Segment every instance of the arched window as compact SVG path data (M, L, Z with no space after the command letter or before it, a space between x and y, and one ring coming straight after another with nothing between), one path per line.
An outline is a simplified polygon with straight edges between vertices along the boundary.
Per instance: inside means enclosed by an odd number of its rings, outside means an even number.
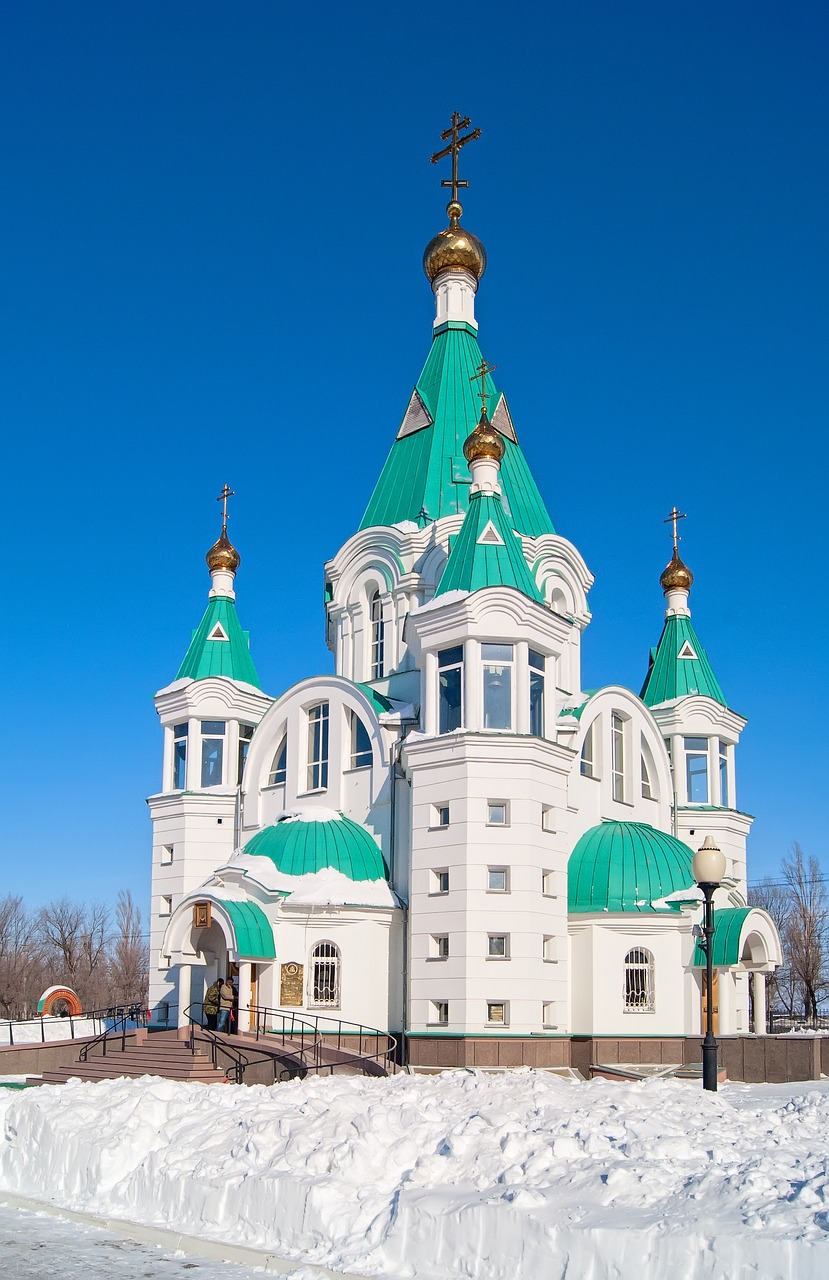
M641 797L655 800L659 799L656 782L656 770L651 748L642 734L640 739L641 751L640 767L641 781Z
M624 964L624 1010L634 1012L651 1012L655 1009L654 990L654 957L648 949L636 947L627 953Z
M338 1008L340 1004L340 951L332 942L320 942L313 947L311 954L309 1003L310 1007L323 1007Z
M371 646L370 659L370 679L381 679L385 674L385 625L383 620L382 603L379 590L375 590L369 601L370 611Z
M595 757L595 744L594 740L595 720L586 731L580 759L580 772L582 776L593 778L598 777L597 764Z
M368 767L372 765L373 757L372 746L368 732L362 720L355 711L350 711L351 729L351 747L350 768L355 769Z
M283 737L274 758L268 782L269 785L285 785L287 772L286 766L287 762L287 737Z

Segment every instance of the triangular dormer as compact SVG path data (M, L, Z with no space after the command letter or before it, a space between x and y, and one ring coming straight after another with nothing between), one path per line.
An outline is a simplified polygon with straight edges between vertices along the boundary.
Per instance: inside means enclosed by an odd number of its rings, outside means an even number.
M491 519L489 519L477 539L478 545L486 545L505 546L505 540L498 531Z

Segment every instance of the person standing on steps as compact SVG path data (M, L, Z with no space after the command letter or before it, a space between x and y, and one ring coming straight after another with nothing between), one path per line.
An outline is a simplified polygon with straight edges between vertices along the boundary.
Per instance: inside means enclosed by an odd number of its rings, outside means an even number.
M203 1008L206 1029L216 1030L219 1010L220 988L224 978L218 977L206 991L203 1003Z
M230 1016L234 1002L234 989L227 980L223 978L219 982L219 1004L217 1024L216 1029L220 1032L228 1032Z

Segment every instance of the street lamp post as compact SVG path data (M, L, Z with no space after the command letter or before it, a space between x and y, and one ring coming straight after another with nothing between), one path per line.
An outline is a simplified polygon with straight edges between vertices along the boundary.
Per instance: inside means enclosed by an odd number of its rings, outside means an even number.
M705 902L703 932L703 947L706 958L706 1028L702 1048L703 1089L717 1091L718 1063L718 1045L714 1035L713 1018L713 948L714 923L713 896L724 876L726 868L725 856L715 843L711 836L707 836L694 857L692 867L694 879L703 893Z

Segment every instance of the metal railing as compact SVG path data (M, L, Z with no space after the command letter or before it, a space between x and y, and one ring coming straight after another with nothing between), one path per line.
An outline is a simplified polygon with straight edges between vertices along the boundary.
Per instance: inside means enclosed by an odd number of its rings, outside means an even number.
M51 1043L61 1039L75 1040L88 1037L90 1033L85 1024L92 1022L98 1035L98 1026L104 1032L108 1031L107 1023L113 1024L124 1015L134 1019L134 1026L145 1026L147 1019L146 1010L138 1004L133 1005L111 1006L105 1009L86 1011L79 1015L68 1014L56 1017L38 1015L32 1018L0 1021L0 1047L5 1047L4 1034L8 1033L8 1047L22 1047L38 1043ZM53 1038L47 1035L47 1029L58 1028L63 1032L68 1025L69 1034ZM38 1034L33 1038L25 1033L26 1028L37 1029ZM19 1035L15 1040L15 1029Z
M829 1032L829 1013L823 1012L814 1017L799 1017L787 1013L777 1012L771 1012L768 1016L768 1030L770 1034L784 1034L801 1031L818 1032Z
M85 1043L79 1054L79 1061L86 1062L92 1049L97 1045L101 1045L101 1056L106 1056L108 1045L120 1040L120 1051L125 1052L127 1034L132 1032L140 1026L146 1026L146 1011L135 1004L134 1006L124 1007L111 1019L107 1015L107 1022L111 1021L112 1025L106 1026L97 1036Z
M251 1020L250 1033L258 1040L262 1038L280 1037L283 1045L296 1042L295 1027L299 1026L300 1037L299 1054L307 1071L333 1074L338 1066L362 1068L365 1074L374 1074L367 1069L369 1064L375 1064L378 1073L392 1069L397 1048L397 1040L389 1033L351 1021L335 1018L328 1014L316 1015L305 1013L300 1017L291 1011L252 1004L249 1009ZM306 1028L309 1033L309 1048L312 1052L312 1060L307 1062L308 1052L305 1046ZM364 1040L374 1044L374 1051L362 1052ZM358 1052L354 1053L350 1046L357 1037Z
M277 1068L280 1064L280 1059L271 1052L262 1051L253 1054L243 1051L222 1037L226 1033L218 1033L203 1025L203 1002L193 1002L183 1012L188 1019L190 1031L186 1044L192 1053L196 1054L198 1043L209 1045L212 1065L217 1068L222 1069L219 1059L220 1055L230 1060L230 1067L224 1069L230 1079L231 1069L234 1081L239 1084L244 1083L245 1071L252 1065L267 1063L272 1067L273 1080L290 1078L294 1075L304 1075L307 1069L302 1062L295 1063L296 1069L284 1068L282 1074L278 1074Z

